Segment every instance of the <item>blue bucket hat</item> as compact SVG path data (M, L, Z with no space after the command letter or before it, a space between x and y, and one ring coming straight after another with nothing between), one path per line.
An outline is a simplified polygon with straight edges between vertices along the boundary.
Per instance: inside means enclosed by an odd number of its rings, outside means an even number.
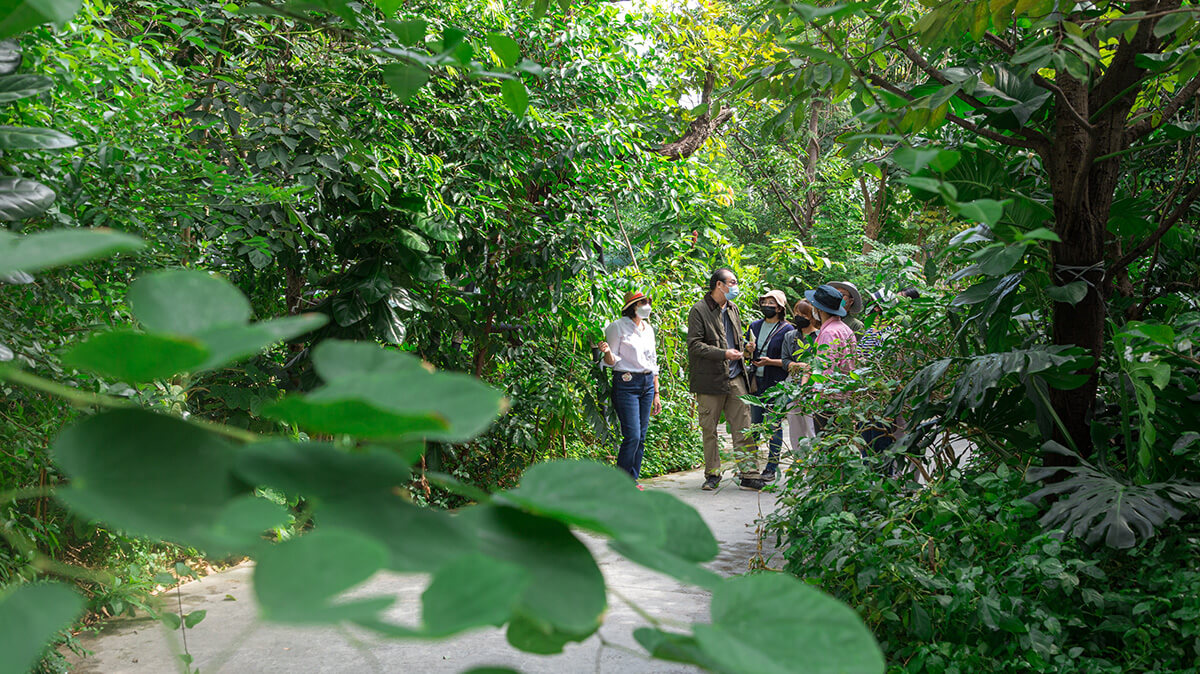
M841 293L834 287L830 285L822 285L814 290L805 291L805 297L814 307L832 315L839 316L846 316L847 312L844 306L844 299Z

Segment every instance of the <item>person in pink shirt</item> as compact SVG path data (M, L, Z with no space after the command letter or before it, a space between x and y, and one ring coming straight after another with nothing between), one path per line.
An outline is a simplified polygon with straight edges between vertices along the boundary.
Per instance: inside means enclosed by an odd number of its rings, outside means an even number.
M806 291L805 296L816 312L821 324L815 343L826 364L825 372L832 370L845 374L852 372L856 366L857 339L850 327L841 320L847 313L843 296L837 289L829 285L822 285L814 290ZM816 433L822 432L829 419L829 415L818 414L813 417ZM844 399L845 394L831 393L830 397L836 399Z

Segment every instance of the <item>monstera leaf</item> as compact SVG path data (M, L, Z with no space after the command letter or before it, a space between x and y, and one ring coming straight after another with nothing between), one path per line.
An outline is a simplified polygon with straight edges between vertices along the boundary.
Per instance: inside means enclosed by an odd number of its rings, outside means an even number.
M1072 457L1080 462L1078 466L1030 468L1026 473L1027 481L1034 482L1044 480L1060 472L1070 474L1065 480L1048 484L1027 498L1035 504L1049 496L1059 497L1039 521L1045 527L1062 529L1072 536L1083 538L1091 546L1101 542L1110 547L1120 549L1133 547L1137 542L1153 536L1156 530L1169 520L1180 519L1186 512L1181 506L1193 505L1200 496L1200 485L1187 483L1159 483L1136 485L1118 479L1091 465L1069 450L1055 442L1047 442L1042 450Z

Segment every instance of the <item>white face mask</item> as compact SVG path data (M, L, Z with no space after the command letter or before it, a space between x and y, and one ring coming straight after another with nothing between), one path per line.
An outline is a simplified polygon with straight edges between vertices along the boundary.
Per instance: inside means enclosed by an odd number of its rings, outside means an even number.
M637 316L643 319L648 318L651 314L651 305L641 305L636 308L636 312Z

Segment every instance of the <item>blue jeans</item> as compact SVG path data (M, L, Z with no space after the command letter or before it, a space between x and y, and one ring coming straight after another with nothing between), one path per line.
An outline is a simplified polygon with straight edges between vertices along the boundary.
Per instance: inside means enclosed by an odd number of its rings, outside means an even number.
M772 473L777 471L783 439L782 422L782 416L777 416L770 427L773 431L768 444L768 460L763 472ZM751 420L753 424L762 424L768 416L777 412L784 412L782 408L777 409L778 405L774 403L768 403L765 407L757 405L751 406ZM759 395L763 394L759 380Z
M622 438L617 457L617 466L631 475L636 481L639 477L655 391L654 375L650 373L627 373L614 371L612 392L613 404L620 422ZM623 376L627 374L631 377L630 381L622 381Z

